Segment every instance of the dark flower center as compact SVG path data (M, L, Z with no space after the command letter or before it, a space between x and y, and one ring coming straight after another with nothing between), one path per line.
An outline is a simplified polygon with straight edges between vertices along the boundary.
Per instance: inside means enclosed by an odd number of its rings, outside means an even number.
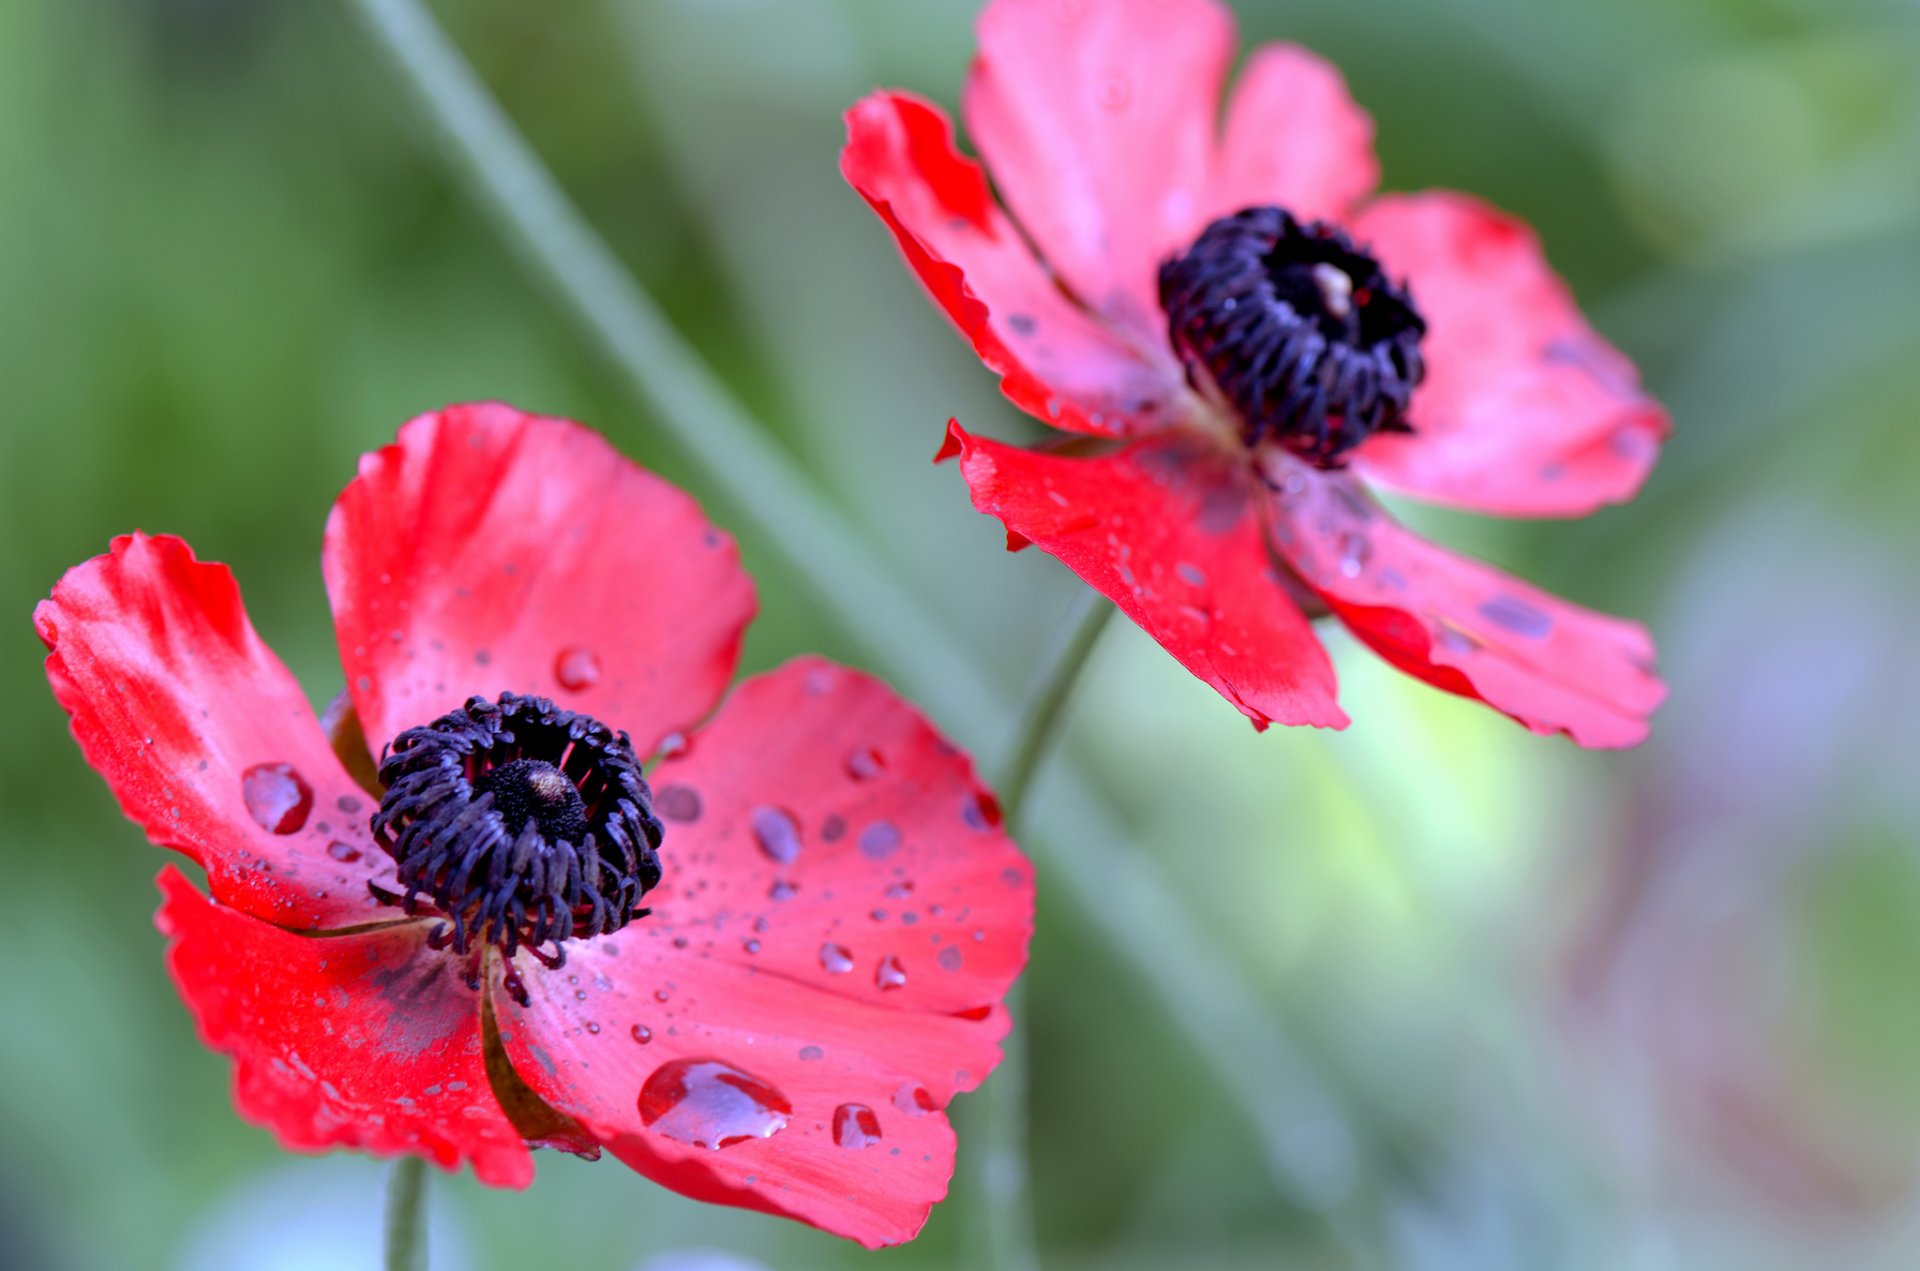
M1322 222L1301 222L1279 207L1249 208L1211 223L1184 254L1160 266L1159 291L1172 339L1196 388L1221 400L1235 412L1249 447L1271 439L1318 468L1340 468L1351 451L1375 433L1411 431L1404 414L1425 370L1419 346L1427 327L1404 287L1391 284L1374 258L1357 247L1342 230Z
M395 737L378 767L387 790L371 823L377 840L396 862L404 896L375 893L411 913L421 912L423 897L444 920L432 942L462 954L484 943L509 956L524 947L552 967L564 963L563 941L615 931L649 912L635 905L661 878L658 848L664 832L629 738L586 716L559 708L546 699L507 693L494 702L474 696L462 708Z

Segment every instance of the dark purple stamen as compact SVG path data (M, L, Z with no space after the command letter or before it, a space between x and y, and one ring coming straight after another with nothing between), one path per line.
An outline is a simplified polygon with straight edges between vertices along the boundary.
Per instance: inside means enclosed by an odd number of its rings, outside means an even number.
M377 841L395 859L405 895L375 894L416 914L425 898L445 921L429 943L464 955L477 943L496 945L508 958L523 947L551 967L564 963L563 941L611 932L650 912L635 905L661 878L658 848L664 834L629 738L586 716L558 708L546 699L507 693L494 702L478 697L428 725L407 730L392 741L378 770L387 792L371 822Z
M1159 289L1173 345L1182 355L1195 388L1215 395L1236 412L1249 446L1271 439L1318 468L1340 468L1351 451L1375 433L1412 431L1404 416L1425 369L1419 346L1427 327L1405 287L1392 285L1375 259L1360 249L1339 228L1320 222L1300 222L1280 207L1254 207L1212 222L1184 254L1160 266Z

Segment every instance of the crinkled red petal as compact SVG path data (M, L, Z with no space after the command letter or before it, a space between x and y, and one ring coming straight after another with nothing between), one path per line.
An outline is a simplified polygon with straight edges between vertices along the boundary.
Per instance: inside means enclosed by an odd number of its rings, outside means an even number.
M1074 0L993 0L979 19L979 53L964 90L962 116L1005 202L1055 272L1087 306L1149 348L1165 342L1165 321L1157 302L1156 271L1162 259L1186 246L1204 225L1212 176L1221 86L1236 43L1231 16L1214 0Z
M1371 118L1354 102L1339 71L1325 60L1295 45L1271 44L1255 49L1240 74L1229 103L1212 192L1202 218L1204 222L1254 206L1278 205L1304 219L1345 220L1357 202L1375 190L1380 170L1373 149L1374 128Z
M1002 375L1001 388L1016 405L1050 424L1070 431L1115 436L1152 429L1178 413L1187 397L1180 371L1162 340L1137 351L1068 298L995 203L978 166L955 152L951 124L937 107L904 93L882 91L858 103L847 115L849 138L840 160L843 173L893 231L910 266L989 368Z
M879 681L812 657L744 682L686 750L668 755L652 780L666 827L663 885L649 896L654 916L579 949L562 971L529 977L530 1007L499 1006L507 1048L521 1077L640 1172L689 1196L793 1217L873 1247L911 1239L947 1188L955 1141L941 1109L992 1071L1010 1020L999 1003L1024 964L1033 908L1033 870L1002 830L997 808L966 759Z
M1309 622L1285 591L1266 545L1257 489L1244 460L1188 433L1171 433L1137 441L1115 453L1086 459L1042 453L971 436L953 422L948 433L977 509L1000 519L1010 532L1041 547L1114 602L1173 656L1261 727L1273 722L1344 728L1333 669Z
M732 539L712 527L691 497L627 460L598 435L570 421L527 415L504 404L457 405L409 422L394 444L367 456L334 507L326 530L324 568L348 684L368 741L376 752L402 729L429 722L475 695L494 698L504 691L540 694L630 733L642 753L706 715L730 681L755 598Z
M234 1059L234 1102L242 1116L271 1130L285 1148L301 1152L348 1146L378 1155L418 1154L449 1170L469 1161L482 1183L521 1188L533 1180L532 1156L493 1098L484 1067L478 993L461 982L452 959L425 946L426 923L411 923L319 939L294 935L202 897L179 871L169 866L158 878L164 900L155 922L169 940L167 966L207 1046Z
M114 540L110 552L69 570L35 612L35 627L47 649L46 674L85 757L110 786L126 816L143 827L154 843L181 851L204 867L221 903L281 926L308 929L354 925L378 913L367 882L389 863L367 835L372 798L344 772L297 682L253 629L231 572L223 565L199 562L180 538L135 534Z
M1540 734L1564 733L1585 747L1614 748L1636 745L1648 736L1649 718L1666 694L1654 670L1654 645L1643 626L1573 605L1479 562L1453 554L1410 533L1365 496L1351 476L1319 472L1287 459L1270 457L1276 487L1268 494L1274 545L1301 578L1357 636L1396 667L1450 692L1483 701Z
M1378 435L1360 450L1356 465L1373 481L1415 497L1504 516L1577 516L1633 497L1650 472L1671 426L1665 410L1642 392L1633 364L1593 331L1526 226L1462 194L1433 192L1381 198L1353 222L1355 239L1371 248L1391 276L1409 280L1415 304L1430 323L1423 349L1428 373L1411 406L1412 435Z

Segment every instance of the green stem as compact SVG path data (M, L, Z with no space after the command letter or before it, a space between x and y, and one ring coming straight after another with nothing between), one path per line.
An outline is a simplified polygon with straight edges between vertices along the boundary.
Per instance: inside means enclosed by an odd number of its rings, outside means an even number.
M1002 1044L1002 1060L982 1092L983 1112L971 1145L977 1164L977 1192L982 1202L977 1225L979 1248L974 1261L994 1271L1032 1271L1039 1266L1027 1167L1029 1069L1023 986L1016 985L1005 1002L1016 1026ZM998 774L996 788L1010 825L1018 828L1032 781L1057 742L1066 706L1114 607L1092 588L1078 588L1071 607L1030 678L1007 757Z
M387 1271L426 1271L427 1244L423 1204L427 1179L424 1158L408 1155L395 1161L389 1176L384 1241L384 1266Z
M997 793L1010 822L1017 824L1031 784L1056 738L1066 705L1089 657L1115 608L1106 598L1089 587L1079 589L1069 614L1063 620L1043 658L1031 676L1009 755L997 779Z
M660 427L671 435L733 509L837 614L873 664L903 686L965 746L978 750L996 743L1013 705L984 669L896 582L874 550L749 416L583 220L418 0L347 0L421 109L452 168L533 274L603 351ZM1359 1143L1334 1094L1204 925L1188 914L1084 775L1067 767L1056 774L1051 798L1027 815L1029 850L1043 848L1055 882L1153 993L1200 1063L1211 1069L1259 1135L1275 1189L1304 1208L1324 1212L1347 1190Z

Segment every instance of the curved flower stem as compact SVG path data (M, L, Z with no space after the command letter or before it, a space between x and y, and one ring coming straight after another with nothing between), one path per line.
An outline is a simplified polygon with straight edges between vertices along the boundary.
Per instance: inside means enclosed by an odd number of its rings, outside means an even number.
M1029 680L1007 758L996 776L996 790L1008 819L1017 824L1030 786L1058 734L1063 712L1089 656L1115 610L1109 600L1089 587L1079 588L1073 604Z
M451 167L529 269L605 354L638 398L728 502L833 610L873 663L908 690L957 740L976 750L993 745L1012 710L1006 694L938 621L899 586L873 549L744 410L578 213L418 0L347 0L411 93ZM1359 1142L1333 1091L1200 921L1187 913L1083 775L1065 768L1026 815L1034 850L1123 962L1149 986L1200 1062L1210 1068L1258 1134L1275 1189L1303 1209L1324 1214L1338 1229L1357 1177Z
M424 1217L424 1197L426 1186L426 1164L423 1158L407 1154L395 1161L388 1180L384 1236L384 1266L387 1271L427 1271L427 1245Z
M1017 984L1006 1000L1016 1026L1002 1044L1002 1060L982 1092L983 1109L972 1145L977 1171L977 1194L983 1203L976 1228L980 1248L972 1261L995 1271L1033 1271L1039 1264L1027 1169L1028 1051L1024 1021L1025 989ZM1031 676L1006 758L996 774L996 789L1010 824L1018 828L1028 789L1059 737L1066 706L1114 607L1100 593L1081 587Z

